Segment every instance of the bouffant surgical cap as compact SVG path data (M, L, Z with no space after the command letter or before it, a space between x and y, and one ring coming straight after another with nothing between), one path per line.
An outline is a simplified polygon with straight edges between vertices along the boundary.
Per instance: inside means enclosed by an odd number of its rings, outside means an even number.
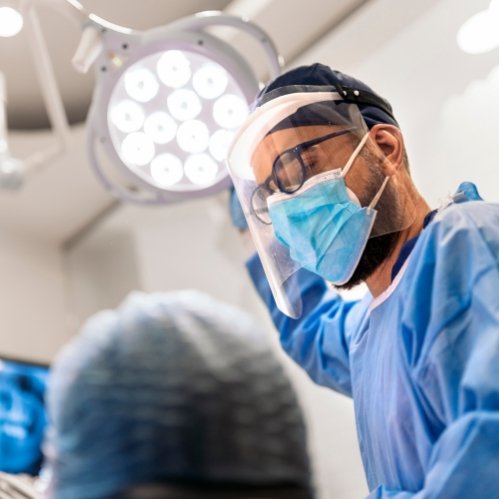
M138 484L165 483L196 485L218 483L258 485L289 484L308 487L310 479L304 422L295 394L281 366L269 349L265 334L254 321L243 312L200 293L187 292L155 294L134 293L115 311L105 311L92 318L56 360L51 378L48 399L52 428L48 444L53 498L58 499L94 499L110 496Z

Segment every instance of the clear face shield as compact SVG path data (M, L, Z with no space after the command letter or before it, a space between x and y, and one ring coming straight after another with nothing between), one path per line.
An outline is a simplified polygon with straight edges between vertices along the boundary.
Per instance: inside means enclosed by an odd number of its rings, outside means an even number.
M265 95L266 100L249 118L240 130L229 151L228 166L234 185L278 308L289 317L298 318L303 312L298 270L305 268L320 275L335 285L343 285L348 282L360 262L368 240L401 231L409 226L414 219L415 208L397 173L387 176L386 158L372 140L367 126L357 104L345 101L337 91L325 91L323 87L285 87Z

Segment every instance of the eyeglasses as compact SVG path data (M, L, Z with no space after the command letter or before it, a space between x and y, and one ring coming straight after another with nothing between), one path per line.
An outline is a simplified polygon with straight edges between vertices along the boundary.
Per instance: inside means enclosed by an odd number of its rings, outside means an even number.
M258 220L267 225L272 224L269 213L267 201L268 197L277 192L282 192L287 194L291 194L299 190L307 179L313 176L313 170L316 170L314 162L302 155L307 150L321 143L348 133L356 129L356 126L335 132L304 142L284 151L275 158L272 167L272 173L264 182L256 188L252 194L251 201L251 208Z

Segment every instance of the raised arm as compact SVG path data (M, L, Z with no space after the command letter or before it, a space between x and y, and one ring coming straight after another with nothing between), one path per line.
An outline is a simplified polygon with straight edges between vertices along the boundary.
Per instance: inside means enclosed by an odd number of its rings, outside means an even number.
M361 301L345 301L318 276L305 270L300 270L298 275L303 303L303 312L300 319L294 320L288 317L277 308L259 259L256 255L246 265L257 290L270 312L274 323L280 335L280 340L283 348L292 359L305 369L309 376L318 384L329 387L351 397L351 388L348 350L351 336L360 328L364 327L370 295Z

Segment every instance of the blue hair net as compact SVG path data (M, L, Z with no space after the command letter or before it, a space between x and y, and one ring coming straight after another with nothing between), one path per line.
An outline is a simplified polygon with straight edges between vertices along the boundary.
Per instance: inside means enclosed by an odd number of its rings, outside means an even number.
M291 483L306 487L310 484L304 421L293 390L280 365L270 351L265 335L248 315L198 292L185 292L147 295L135 292L115 311L102 312L90 320L56 360L49 386L48 403L52 427L49 446L51 450L52 496L56 499L91 499L105 497L140 483L179 483L194 484L213 483L268 484Z

